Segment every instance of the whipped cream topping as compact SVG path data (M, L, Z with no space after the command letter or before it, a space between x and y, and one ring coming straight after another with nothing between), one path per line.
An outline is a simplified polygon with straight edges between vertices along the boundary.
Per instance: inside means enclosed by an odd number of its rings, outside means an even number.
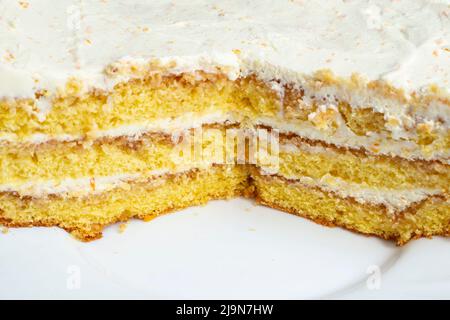
M176 73L198 70L226 73L231 79L250 73L256 73L263 79L279 79L289 82L301 82L304 76L322 69L330 69L337 75L346 77L356 72L369 80L385 80L408 91L417 91L434 83L448 92L450 85L450 2L446 0L307 0L261 0L255 1L185 0L171 1L111 0L107 1L65 0L14 1L0 1L0 97L33 97L38 89L53 90L64 85L69 77L79 78L90 87L107 89L131 75L111 75L104 71L117 64L143 64L155 59Z

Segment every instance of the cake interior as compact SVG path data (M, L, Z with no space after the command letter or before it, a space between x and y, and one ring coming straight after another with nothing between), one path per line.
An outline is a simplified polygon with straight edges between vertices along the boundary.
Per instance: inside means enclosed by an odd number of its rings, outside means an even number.
M155 74L116 85L111 92L92 91L83 94L82 85L75 81L68 83L65 91L51 101L52 107L42 119L42 111L34 99L0 101L0 137L2 141L0 152L0 222L7 226L60 226L82 240L98 239L105 225L134 218L147 220L160 214L218 199L227 199L239 196L254 198L258 203L299 215L329 226L338 226L365 234L394 240L401 245L416 237L450 234L450 214L449 195L450 167L444 158L450 146L449 132L416 126L410 129L409 136L398 139L390 128L393 120L388 119L373 106L355 108L346 101L335 101L332 107L317 102L307 103L304 90L287 85L280 91L251 75L234 81L217 74L196 73L166 76ZM328 74L322 74L318 79L322 86L333 86Z

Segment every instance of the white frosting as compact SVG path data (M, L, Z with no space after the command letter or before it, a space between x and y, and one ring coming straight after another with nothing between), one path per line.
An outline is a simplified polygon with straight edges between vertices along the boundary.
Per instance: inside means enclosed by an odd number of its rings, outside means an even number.
M383 79L413 92L434 82L448 91L450 84L450 2L446 0L331 0L278 0L229 1L211 0L144 1L140 0L58 0L12 1L0 1L0 97L32 97L35 90L42 88L51 89L61 85L74 75L93 87L108 88L118 80L105 75L104 68L115 62L145 63L150 59L161 59L162 63L174 60L178 63L172 71L177 73L196 69L214 71L218 66L232 78L254 72L266 79L276 78L287 81L301 82L304 75L326 68L341 76L358 73L370 80Z

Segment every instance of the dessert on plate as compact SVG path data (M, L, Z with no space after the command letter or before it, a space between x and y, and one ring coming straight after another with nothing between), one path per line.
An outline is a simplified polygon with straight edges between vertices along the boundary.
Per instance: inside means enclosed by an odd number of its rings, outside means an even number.
M218 199L242 196L253 198L259 203L304 217L325 225L338 226L365 234L393 240L401 245L414 238L450 234L450 3L444 0L311 1L231 0L126 1L41 0L37 1L4 1L0 3L0 161L0 223L6 226L60 226L82 240L98 239L105 225L134 218L148 220L160 214Z

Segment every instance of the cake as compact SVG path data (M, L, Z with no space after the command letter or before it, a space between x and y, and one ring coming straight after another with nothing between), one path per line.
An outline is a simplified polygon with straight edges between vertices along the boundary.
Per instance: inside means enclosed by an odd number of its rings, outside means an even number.
M258 203L300 216L328 226L336 226L404 244L414 238L450 235L450 3L446 0L341 0L278 0L234 0L222 1L188 0L166 1L112 0L12 1L0 3L0 175L0 224L9 227L36 226L58 226L85 241L100 238L104 226L134 218L149 220L161 214L213 200L240 197L253 198Z

